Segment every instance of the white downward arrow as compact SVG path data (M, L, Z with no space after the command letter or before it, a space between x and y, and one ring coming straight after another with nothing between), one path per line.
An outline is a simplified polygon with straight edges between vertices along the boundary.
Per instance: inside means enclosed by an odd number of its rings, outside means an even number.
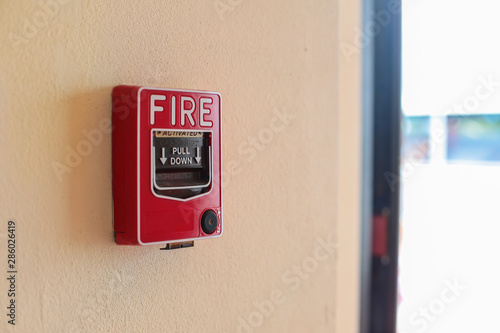
M199 147L196 147L196 154L195 159L196 163L200 163L201 159L201 157L199 155Z
M162 163L162 164L166 164L165 163L167 159L165 156L165 149L163 146L162 151L162 157L160 159Z

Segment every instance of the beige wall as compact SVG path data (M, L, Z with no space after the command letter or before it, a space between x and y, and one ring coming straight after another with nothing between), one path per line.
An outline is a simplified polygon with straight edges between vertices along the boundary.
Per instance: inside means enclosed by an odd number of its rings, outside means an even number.
M339 52L339 80L338 153L337 157L338 187L337 231L339 246L336 265L338 273L336 277L336 312L337 316L336 327L336 332L359 332L360 286L361 229L360 225L361 215L361 144L362 140L361 93L361 57L363 50L357 47L361 22L361 0L339 0L339 43L344 49Z
M357 215L345 209L356 209L357 189L348 189L356 179L357 141L338 124L351 111L355 118L346 117L344 126L358 131L356 109L339 109L338 49L339 11L337 1L240 0L174 1L114 1L2 1L0 65L1 150L0 179L0 259L2 272L6 271L6 231L8 218L17 221L17 324L14 330L6 323L7 283L2 277L0 287L0 331L29 332L355 332L356 322L356 235ZM158 247L121 247L114 244L112 235L111 142L109 133L103 133L102 142L96 142L80 161L67 162L68 151L79 148L86 139L84 131L100 129L100 122L110 117L110 96L113 85L130 84L219 91L223 98L224 208L225 231L222 238L196 242L194 248L161 252ZM279 113L289 114L288 124L257 149L256 159L240 151L242 144L253 142ZM320 245L329 242L341 244L330 254ZM56 173L55 162L68 166L71 172ZM356 97L356 86L346 90L346 96ZM355 168L342 175L348 162ZM346 199L338 192L348 190Z

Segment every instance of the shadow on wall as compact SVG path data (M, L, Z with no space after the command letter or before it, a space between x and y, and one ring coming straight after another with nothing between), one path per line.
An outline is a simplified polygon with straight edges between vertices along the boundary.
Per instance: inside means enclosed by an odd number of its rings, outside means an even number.
M112 87L103 89L76 96L69 99L65 108L70 115L69 122L64 162L56 174L60 182L69 184L69 193L68 225L70 237L87 244L109 244L113 243L111 168L111 97Z

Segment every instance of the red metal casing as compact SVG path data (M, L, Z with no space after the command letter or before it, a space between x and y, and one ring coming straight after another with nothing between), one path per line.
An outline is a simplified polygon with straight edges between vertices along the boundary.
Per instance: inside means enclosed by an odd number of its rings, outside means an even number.
M135 86L118 86L113 89L112 103L112 174L114 226L116 244L124 245L143 245L185 242L203 238L219 237L222 233L222 187L221 128L221 97L218 93L201 91L155 88ZM183 153L192 154L189 158L170 154L172 166L165 156L165 149L169 155L174 148L162 148L157 142L188 142L192 136L196 141L191 148L176 148ZM217 216L217 229L210 234L206 234L201 227L200 219L206 210L212 210ZM182 186L161 187L157 182L165 180L182 182ZM181 164L185 159L194 172L176 171L184 165L175 165L176 160ZM202 174L205 169L203 183L199 181L190 186L190 177ZM203 191L186 197L183 193L187 191ZM194 147L198 143L203 141L203 146ZM167 172L160 174L162 166Z

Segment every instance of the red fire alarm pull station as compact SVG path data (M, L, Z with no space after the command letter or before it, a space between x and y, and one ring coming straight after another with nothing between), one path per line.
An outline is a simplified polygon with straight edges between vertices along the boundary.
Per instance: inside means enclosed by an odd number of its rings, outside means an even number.
M138 86L118 86L113 89L112 138L112 158L114 218L115 243L122 245L138 245L167 244L166 249L192 246L195 239L219 237L222 233L221 117L221 98L219 93L211 92L142 87Z

